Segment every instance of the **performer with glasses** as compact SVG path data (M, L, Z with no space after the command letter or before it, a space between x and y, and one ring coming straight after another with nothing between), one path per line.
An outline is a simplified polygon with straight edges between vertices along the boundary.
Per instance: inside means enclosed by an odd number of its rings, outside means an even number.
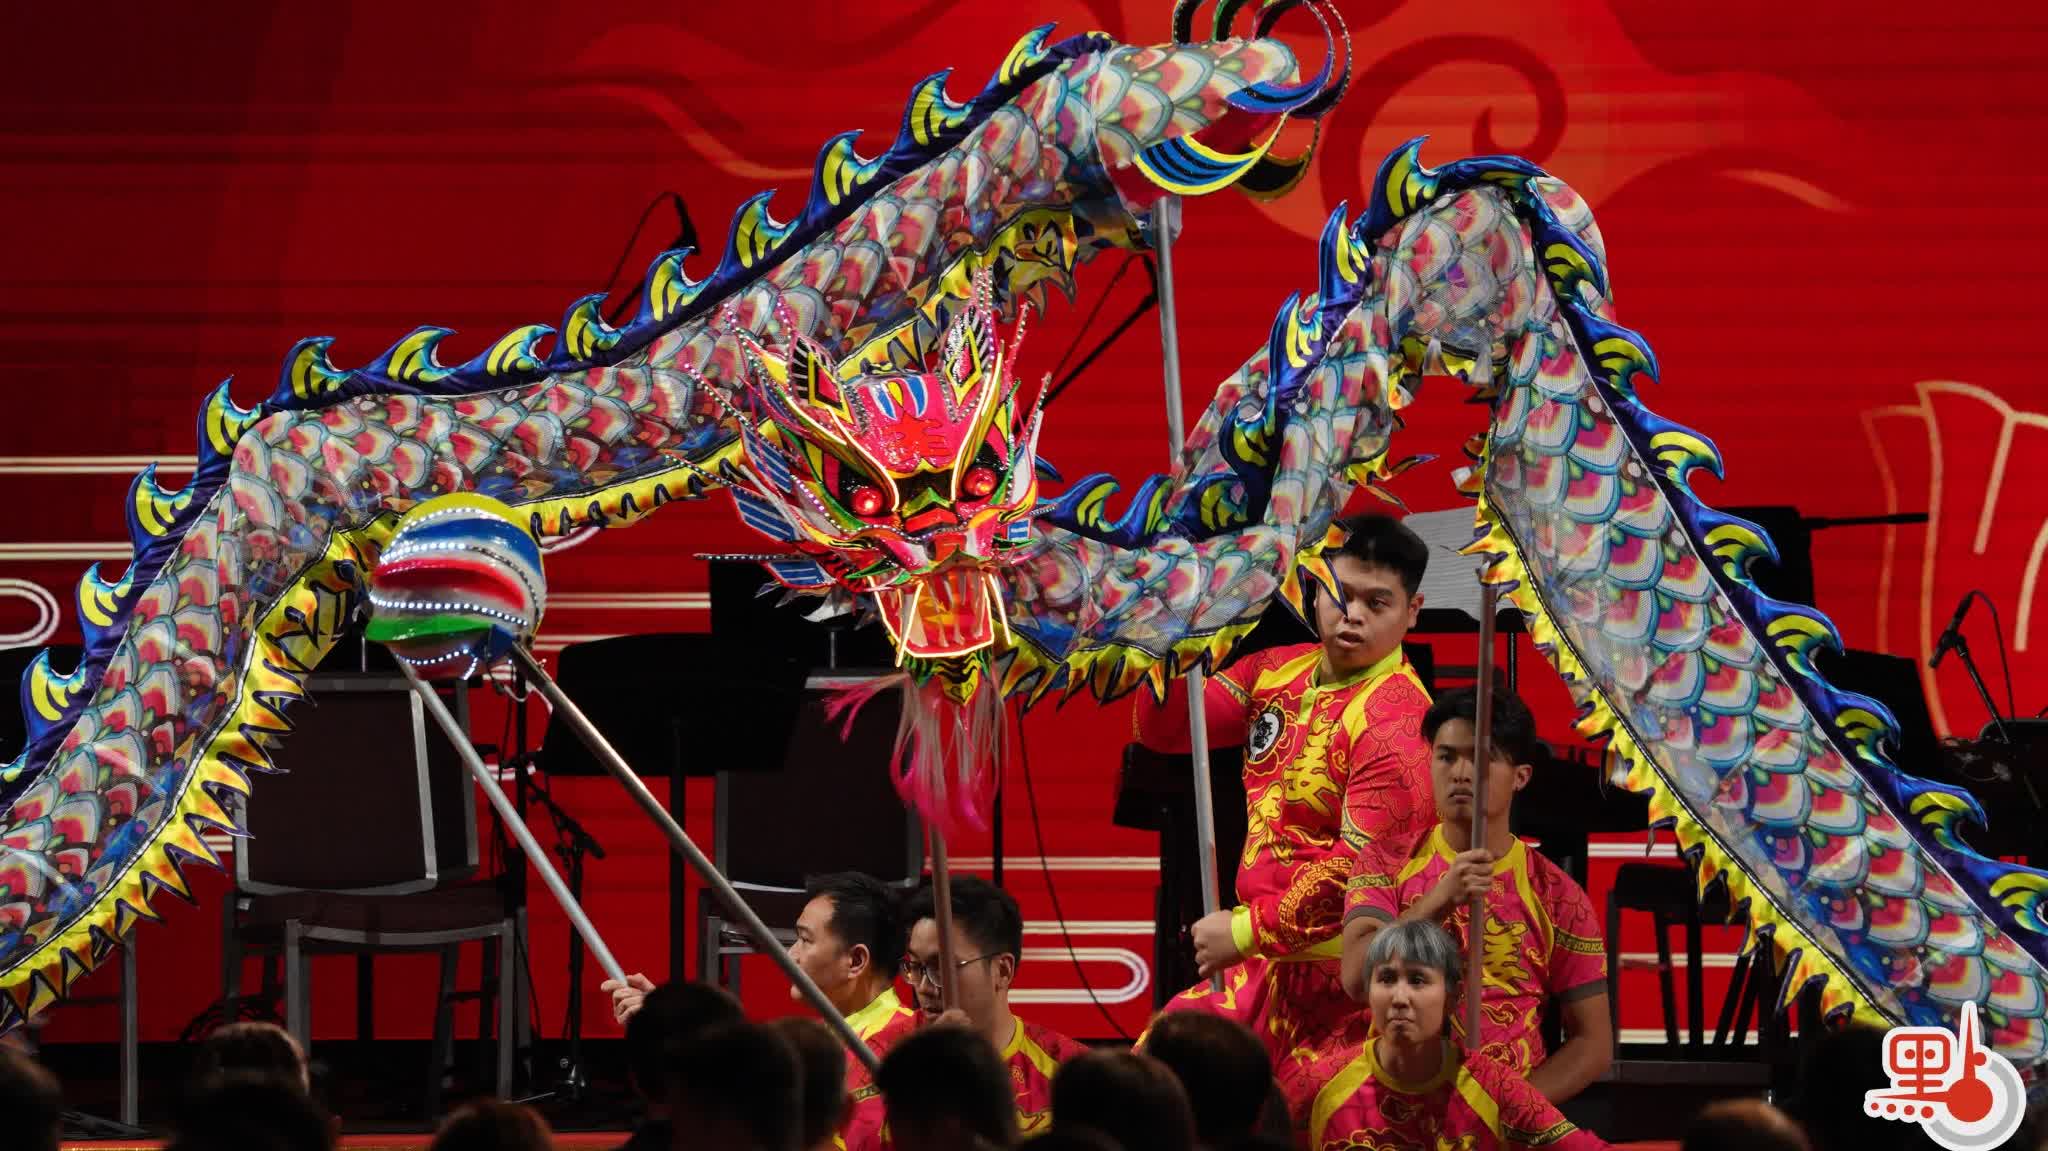
M1051 1030L1016 1018L1009 1010L1008 996L1021 956L1022 921L1018 906L1008 893L979 877L955 875L950 880L955 960L951 971L944 968L931 888L922 888L912 899L906 918L912 923L903 973L916 995L920 1017L926 1024L957 1024L983 1035L1006 1062L1017 1109L1020 1135L1040 1132L1051 1123L1051 1082L1059 1064L1090 1049ZM947 980L955 982L957 1008L949 1013L943 1008L943 991Z

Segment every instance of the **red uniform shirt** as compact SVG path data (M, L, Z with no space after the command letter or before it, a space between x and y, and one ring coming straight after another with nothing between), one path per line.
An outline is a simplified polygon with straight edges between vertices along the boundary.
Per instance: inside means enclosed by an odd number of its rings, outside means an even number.
M884 1112L883 1101L865 1064L848 1051L846 1086L849 1108L834 1141L835 1147L848 1151L878 1151L883 1145ZM860 1037L878 1058L886 1057L893 1045L916 1028L918 1013L903 1005L892 986L865 1007L848 1017L848 1021Z
M1484 978L1481 995L1482 1035L1477 1051L1525 1076L1547 1057L1541 1034L1541 1012L1550 997L1566 1000L1607 991L1607 974L1601 930L1587 895L1556 865L1518 839L1504 857L1494 862L1493 881L1485 899ZM1455 855L1438 824L1403 861L1372 850L1361 856L1346 898L1346 919L1362 914L1390 921L1420 900L1440 882ZM1458 902L1439 921L1461 945L1466 936L1470 904ZM1463 1040L1463 1014L1453 1015L1453 1031Z
M1211 677L1205 697L1209 729L1224 746L1243 742L1248 829L1236 879L1240 909L1234 927L1240 951L1247 955L1284 956L1311 950L1337 955L1345 886L1357 851L1368 843L1391 840L1402 854L1434 816L1427 746L1419 727L1429 702L1420 681L1399 648L1372 666L1332 683L1319 683L1323 649L1312 644L1261 651ZM1162 751L1186 750L1185 707L1152 705L1141 697L1138 722L1141 741Z
M1447 1043L1440 1071L1427 1083L1402 1083L1377 1064L1374 1040L1368 1039L1318 1093L1310 1113L1308 1147L1313 1151L1376 1151L1394 1148L1440 1149L1455 1148L1465 1151L1518 1151L1525 1148L1553 1148L1557 1151L1598 1151L1609 1146L1595 1135L1574 1126L1519 1074L1484 1056L1467 1056L1460 1063L1455 1045Z
M1011 1041L1001 1054L1009 1075L1016 1104L1020 1133L1028 1135L1044 1132L1051 1124L1051 1083L1059 1064L1086 1053L1088 1047L1041 1026L1017 1019Z

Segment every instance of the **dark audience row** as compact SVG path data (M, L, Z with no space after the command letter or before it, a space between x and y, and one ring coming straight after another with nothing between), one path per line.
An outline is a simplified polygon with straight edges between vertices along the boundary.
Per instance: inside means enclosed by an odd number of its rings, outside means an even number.
M875 1078L886 1109L891 1145L901 1151L999 1151L1028 1144L1029 1151L1213 1151L1290 1147L1287 1113L1273 1107L1272 1071L1261 1043L1235 1024L1213 1016L1185 1014L1161 1019L1142 1053L1103 1048L1061 1064L1052 1084L1052 1128L1020 1142L1006 1068L987 1042L969 1028L940 1024L921 1028L891 1049ZM824 1151L851 1101L845 1091L845 1054L832 1030L813 1019L750 1023L730 994L698 983L656 988L627 1027L631 1071L649 1117L624 1145L630 1151L665 1148L746 1151ZM340 1126L312 1100L305 1055L287 1033L271 1024L239 1023L218 1030L202 1045L199 1070L177 1110L171 1151L334 1151ZM1881 1083L1880 1030L1853 1026L1820 1038L1811 1048L1795 1098L1782 1110L1759 1100L1723 1101L1695 1116L1684 1134L1684 1151L1878 1151L1927 1145L1918 1128L1865 1117L1862 1092ZM23 1151L57 1151L62 1101L55 1078L28 1056L0 1047L0 1144ZM538 1113L526 1106L489 1100L467 1104L445 1119L432 1140L434 1151L550 1151L553 1135ZM2011 1147L2044 1148L2032 1115Z

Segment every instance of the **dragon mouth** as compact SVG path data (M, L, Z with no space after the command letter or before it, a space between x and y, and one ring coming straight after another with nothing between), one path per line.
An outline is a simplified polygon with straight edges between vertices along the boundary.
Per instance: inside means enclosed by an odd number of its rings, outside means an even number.
M1002 601L991 570L973 565L955 563L906 584L876 590L874 594L881 615L903 657L939 659L968 654L996 643Z

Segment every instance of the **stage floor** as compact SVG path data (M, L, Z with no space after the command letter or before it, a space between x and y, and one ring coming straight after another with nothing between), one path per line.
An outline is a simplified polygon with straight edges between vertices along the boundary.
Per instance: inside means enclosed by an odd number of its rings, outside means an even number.
M425 1151L431 1135L343 1135L341 1151ZM556 1151L597 1151L625 1143L625 1133L574 1133L555 1137ZM132 1141L84 1141L84 1143L66 1143L63 1147L85 1151L153 1151L165 1147L161 1143L136 1143ZM1677 1143L1615 1143L1623 1151L1677 1151Z
M433 1135L343 1135L341 1151L425 1151ZM606 1131L606 1133L567 1133L555 1136L555 1151L599 1151L620 1145L628 1140L626 1131ZM138 1143L132 1139L86 1139L86 1141L68 1141L63 1147L94 1151L157 1151L165 1145L160 1141L145 1141Z

